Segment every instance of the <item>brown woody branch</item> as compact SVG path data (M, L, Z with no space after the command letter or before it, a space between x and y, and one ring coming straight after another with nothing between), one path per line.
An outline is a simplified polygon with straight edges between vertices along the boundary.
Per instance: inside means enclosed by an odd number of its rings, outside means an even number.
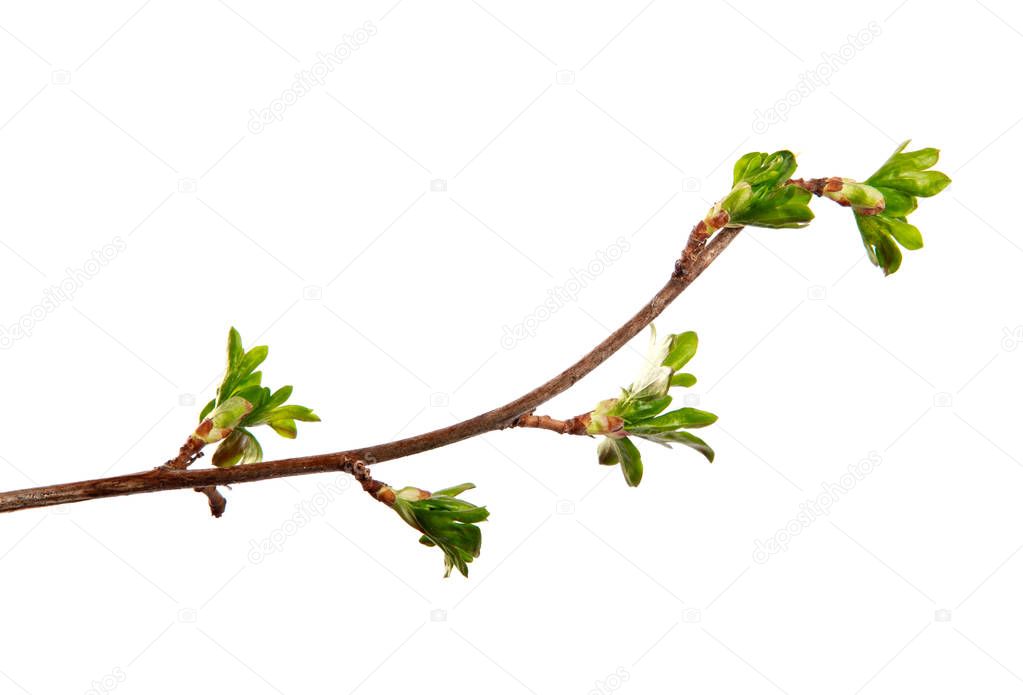
M521 416L515 420L512 426L524 428L535 428L549 430L560 434L583 435L588 434L587 427L590 421L590 413L575 416L567 420L560 420L544 415L539 416L530 413Z
M453 425L404 439L351 450L242 465L230 468L189 469L164 466L148 471L106 478L32 488L0 493L0 513L109 497L191 488L200 490L210 497L211 512L223 511L221 495L210 496L206 489L213 487L332 471L356 472L359 463L372 464L409 456L455 443L488 432L516 426L541 426L522 424L519 420L538 417L531 415L536 408L565 391L605 361L645 328L705 270L741 231L741 227L722 229L708 240L705 226L696 225L668 282L638 312L578 361L550 380L507 404ZM545 423L555 427L555 421L548 419ZM570 424L567 429L573 430L578 424Z

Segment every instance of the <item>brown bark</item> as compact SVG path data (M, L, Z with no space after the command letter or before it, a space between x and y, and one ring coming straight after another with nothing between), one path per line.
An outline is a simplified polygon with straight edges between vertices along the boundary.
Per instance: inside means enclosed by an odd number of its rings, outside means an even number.
M576 416L567 420L560 420L544 415L539 416L531 413L518 417L513 424L514 427L543 429L562 434L581 435L588 435L587 426L590 421L590 414L588 413Z

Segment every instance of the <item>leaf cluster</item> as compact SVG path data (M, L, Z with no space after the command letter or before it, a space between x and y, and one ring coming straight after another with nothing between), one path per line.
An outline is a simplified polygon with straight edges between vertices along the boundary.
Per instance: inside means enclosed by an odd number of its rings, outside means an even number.
M907 218L917 207L919 197L931 197L941 192L952 181L946 174L931 169L938 161L940 153L937 148L926 148L910 152L904 151L910 141L906 139L889 158L865 183L875 188L883 195L885 202L884 210L876 215L856 214L856 221L869 258L874 265L881 267L886 276L898 271L902 261L899 245L908 250L916 250L923 246L922 236L918 228L908 222Z
M482 535L477 524L486 520L489 515L489 510L456 497L464 491L475 488L474 484L466 483L431 493L412 487L406 487L396 492L393 508L408 524L422 533L419 543L431 547L437 547L444 553L445 577L449 576L454 567L464 576L468 577L468 564L480 555Z
M709 426L717 420L717 415L691 407L685 407L665 412L673 400L668 391L673 387L689 388L696 383L696 377L691 373L679 371L695 356L698 345L697 335L693 332L669 335L663 339L658 339L656 330L651 326L651 339L645 367L637 379L616 399L604 400L591 415L589 433L605 435L598 447L598 462L603 465L619 465L629 486L638 486L643 476L643 465L640 452L630 437L634 436L669 447L673 444L680 444L694 449L713 462L714 452L706 442L686 430Z
M733 190L729 197L735 199L730 209L726 198L722 205L728 210L732 224L774 228L799 228L805 226L815 217L808 204L813 195L804 189L787 183L797 169L796 157L791 151L782 150L771 154L755 152L744 154L735 164L733 170Z
M216 396L202 410L199 417L200 425L208 418L215 424L212 433L203 437L207 442L222 440L212 458L213 465L221 467L260 461L263 454L261 445L249 429L261 425L267 425L282 437L293 439L297 436L297 421L316 422L321 420L309 407L286 404L293 391L293 386L287 385L274 391L262 385L262 372L256 370L265 360L268 354L268 347L264 345L245 350L239 333L233 326L229 332L227 348L227 366Z

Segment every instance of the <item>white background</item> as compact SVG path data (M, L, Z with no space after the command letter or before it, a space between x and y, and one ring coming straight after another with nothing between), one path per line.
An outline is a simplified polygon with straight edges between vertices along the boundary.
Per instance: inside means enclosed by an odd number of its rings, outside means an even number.
M618 471L596 466L595 442L534 431L501 432L373 469L384 481L433 488L473 480L471 497L493 511L469 579L441 579L442 558L388 511L334 475L235 486L225 518L211 519L200 496L185 490L8 514L0 519L0 693L340 692L447 692L449 687L507 693L670 692L773 693L1019 692L1023 678L1020 400L1023 242L1015 225L1022 100L1010 77L1023 54L1023 7L1007 0L949 3L891 0L832 4L728 2L510 3L465 0L288 4L137 1L6 5L0 11L0 323L32 328L0 353L0 488L9 489L143 470L173 456L214 387L229 325L271 348L266 383L295 383L295 400L323 414L293 442L263 435L268 458L337 450L437 428L504 402L566 367L640 306L664 281L691 226L730 184L730 163L745 150L794 149L806 176L868 176L904 136L941 149L953 186L914 215L927 242L889 279L867 263L849 212L817 201L818 219L805 231L748 230L657 323L663 331L699 330L698 401L722 419L704 433L719 455L712 466L690 451L643 446L647 471L640 489L627 489ZM563 417L587 410L633 378L645 336L542 411ZM249 120L367 20L375 35L258 134ZM873 471L838 496L829 515L799 522L800 507L869 456ZM47 292L107 245L112 256L65 301L32 316ZM539 310L551 289L568 287L603 251L628 246L553 313ZM757 563L753 550L792 524L786 550ZM755 115L789 99L785 120L754 129ZM507 348L504 328L527 322L536 334ZM803 94L794 92L806 72L829 78ZM276 552L251 552L269 538Z

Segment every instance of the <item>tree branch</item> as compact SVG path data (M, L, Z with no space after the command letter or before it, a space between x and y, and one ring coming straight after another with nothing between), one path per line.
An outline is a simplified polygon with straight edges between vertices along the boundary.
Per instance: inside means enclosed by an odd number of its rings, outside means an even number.
M561 434L582 435L588 434L587 427L590 421L590 413L575 416L567 420L560 420L544 415L538 416L530 413L521 416L513 422L513 427L545 429Z
M707 239L706 229L696 225L670 279L638 312L581 359L547 382L505 405L453 425L401 440L345 451L242 465L228 468L191 469L163 466L149 471L100 479L32 488L0 493L0 512L4 512L118 496L187 488L198 489L300 475L344 470L351 472L358 462L372 464L409 456L448 445L488 432L515 426L520 418L531 415L536 408L565 391L605 361L645 328L705 270L741 231L741 227L726 227ZM185 461L191 452L183 452ZM211 498L211 510L214 504L217 498Z

